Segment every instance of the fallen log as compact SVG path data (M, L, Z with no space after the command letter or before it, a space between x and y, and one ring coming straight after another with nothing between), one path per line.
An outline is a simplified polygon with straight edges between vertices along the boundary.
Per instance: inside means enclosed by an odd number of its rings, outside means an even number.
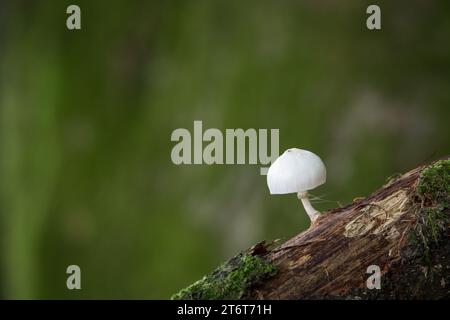
M262 242L232 258L210 274L172 297L172 299L441 299L450 298L450 159L446 158L418 167L390 181L368 197L359 199L345 207L324 212L310 228L281 244Z

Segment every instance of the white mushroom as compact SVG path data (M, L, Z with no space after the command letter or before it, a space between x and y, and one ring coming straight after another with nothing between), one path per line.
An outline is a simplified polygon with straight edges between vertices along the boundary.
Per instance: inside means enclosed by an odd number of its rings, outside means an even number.
M297 193L297 196L301 201L312 223L316 220L320 214L317 210L313 208L308 198L308 191L326 182L326 169L320 157L310 151L294 148L286 150L280 157L278 157L270 167L267 176L267 183L271 194L278 194Z

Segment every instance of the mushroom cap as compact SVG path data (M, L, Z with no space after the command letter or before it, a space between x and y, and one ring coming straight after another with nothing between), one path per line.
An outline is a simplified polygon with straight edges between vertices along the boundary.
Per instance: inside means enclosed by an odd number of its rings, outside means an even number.
M310 151L294 148L286 150L280 157L278 157L270 167L267 176L267 183L269 188L270 194L282 194L302 192L313 189L326 182L326 168L320 157Z

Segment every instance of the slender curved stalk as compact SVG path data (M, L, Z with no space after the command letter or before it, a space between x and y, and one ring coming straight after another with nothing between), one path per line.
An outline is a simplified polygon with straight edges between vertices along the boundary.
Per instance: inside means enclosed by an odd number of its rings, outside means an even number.
M311 204L308 197L308 192L306 191L302 192L298 192L297 195L298 199L300 199L303 205L305 210L309 217L311 221L311 223L315 222L315 220L319 217L320 213L320 212L315 209L314 208Z

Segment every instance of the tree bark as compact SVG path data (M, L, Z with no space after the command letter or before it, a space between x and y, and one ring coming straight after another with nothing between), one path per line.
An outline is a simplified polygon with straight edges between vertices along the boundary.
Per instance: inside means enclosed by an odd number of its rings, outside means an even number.
M242 299L433 299L450 298L450 236L449 232L450 176L450 160L446 158L425 166L418 167L392 180L368 197L357 200L345 207L324 212L310 228L278 246L262 242L251 248L247 253L260 258L276 268L276 272L272 272L266 277L259 277L247 282L238 297ZM372 272L378 267L380 271L380 289L368 287L376 275ZM181 298L201 298L205 296L192 294ZM214 298L227 298L230 296L222 295Z

